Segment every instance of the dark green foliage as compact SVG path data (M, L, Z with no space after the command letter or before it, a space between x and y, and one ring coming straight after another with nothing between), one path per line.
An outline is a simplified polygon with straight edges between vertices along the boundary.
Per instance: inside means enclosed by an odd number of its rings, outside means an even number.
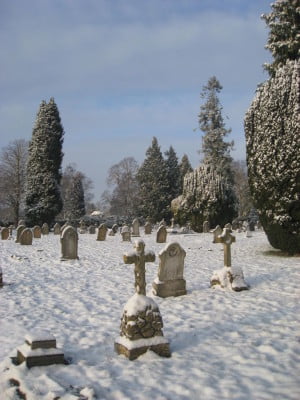
M63 156L62 149L64 131L61 122L58 109L52 97L48 104L44 101L41 104L38 112L29 147L29 152L27 168L26 195L25 216L29 225L41 224L45 222L51 224L56 216L62 208L62 203L60 191L61 169L61 165Z
M278 69L273 77L258 88L257 94L248 111L245 118L245 130L247 146L247 158L249 181L250 188L255 206L259 212L260 220L268 237L270 244L274 247L290 253L300 252L300 121L299 117L300 107L300 61L289 61L285 66Z
M193 169L191 165L187 155L185 154L184 154L179 164L180 172L180 190L179 194L181 194L183 190L183 184L185 175L193 171Z
M163 218L169 219L170 215L170 203L168 193L168 173L166 163L160 150L157 139L154 137L151 145L146 152L146 157L138 172L137 176L140 192L140 207L139 207L141 216L147 217L151 217L153 221L159 221Z
M76 173L71 179L70 185L68 187L65 194L65 202L64 206L65 212L65 216L69 222L73 222L77 221L86 214L85 203L84 190L82 181L82 177L80 173Z
M272 54L274 61L270 64L265 64L265 69L269 72L270 76L274 76L277 69L285 65L288 60L298 60L300 53L300 38L299 34L300 30L300 0L278 0L271 4L272 10L269 14L263 14L262 17L265 21L269 29L269 33L267 45L265 46Z
M166 160L165 159L167 170L168 189L167 194L169 198L169 204L175 198L181 194L181 173L180 168L178 163L178 159L175 151L171 145L169 149L169 150L165 152Z

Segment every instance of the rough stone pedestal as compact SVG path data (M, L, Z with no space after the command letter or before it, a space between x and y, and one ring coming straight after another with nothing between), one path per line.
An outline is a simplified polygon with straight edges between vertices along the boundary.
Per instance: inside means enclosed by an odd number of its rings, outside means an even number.
M164 298L173 296L177 297L178 296L184 295L187 293L186 288L186 283L185 279L178 279L161 282L157 279L152 283L153 293L155 295Z

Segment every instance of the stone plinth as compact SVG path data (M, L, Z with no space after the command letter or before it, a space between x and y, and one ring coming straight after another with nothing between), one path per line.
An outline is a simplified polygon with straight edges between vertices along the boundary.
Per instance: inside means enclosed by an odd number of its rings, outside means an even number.
M43 332L39 334L29 335L25 336L25 343L17 349L17 363L20 364L25 362L27 367L30 368L36 366L45 366L55 364L65 364L65 361L63 351L57 348L56 347L56 340L54 336L48 334L48 333Z
M250 289L244 279L243 272L241 268L234 266L236 267L225 267L219 270L214 271L213 275L211 278L210 283L211 287L218 286L222 288L228 288L233 290L237 292Z

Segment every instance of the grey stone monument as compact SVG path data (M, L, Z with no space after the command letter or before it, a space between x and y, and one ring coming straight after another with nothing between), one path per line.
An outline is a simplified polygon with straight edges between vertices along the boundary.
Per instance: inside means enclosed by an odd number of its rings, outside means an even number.
M156 236L156 242L159 243L164 243L166 242L167 234L167 230L165 225L160 225L157 231Z
M75 228L71 226L66 226L62 233L61 239L61 250L62 254L61 259L62 261L72 259L78 259L78 234Z
M95 240L100 241L105 241L106 239L107 232L108 230L107 226L104 223L100 225L98 229L97 239Z
M33 238L33 234L31 229L30 228L27 228L23 229L20 236L19 243L22 245L32 245Z
M41 227L37 225L33 227L33 237L36 238L41 238Z

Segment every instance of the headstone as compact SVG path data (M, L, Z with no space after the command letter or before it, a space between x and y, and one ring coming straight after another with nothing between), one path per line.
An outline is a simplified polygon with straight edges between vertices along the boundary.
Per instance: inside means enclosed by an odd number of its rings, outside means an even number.
M123 241L129 241L130 243L131 239L131 233L129 227L126 225L125 224L122 228L121 232L122 240Z
M15 242L18 243L19 243L20 239L20 236L22 232L26 227L23 225L19 225L16 230L16 238Z
M171 227L170 225L171 229L174 229L174 225L175 219L173 218L171 218Z
M166 222L164 218L159 222L159 226L166 226Z
M150 221L148 221L145 223L144 230L145 234L151 234L152 232L152 225Z
M252 237L252 235L249 223L247 223L245 227L246 234L245 237L248 238Z
M81 234L85 234L87 230L86 228L86 224L85 224L84 220L81 220L80 222L79 229L79 233Z
M33 227L33 237L36 238L41 238L41 227L37 225Z
M209 220L208 222L207 220L203 222L203 233L208 233L210 229L209 222Z
M75 228L71 226L67 226L63 231L62 233L61 242L61 249L62 253L61 260L76 259L78 259L78 236L77 232Z
M108 228L107 227L105 224L101 224L98 229L97 239L95 240L100 241L105 241Z
M25 343L17 349L17 363L20 364L24 362L28 368L36 366L45 366L55 364L65 364L64 354L62 350L58 349L56 346L56 340L54 336L46 332L42 332L38 333L35 332L34 334L30 334L25 336Z
M45 223L42 225L41 232L43 235L48 235L49 233L49 227L47 223Z
M120 335L115 342L115 351L119 354L123 354L131 360L135 359L150 349L161 356L168 357L171 355L168 341L164 338L162 329L163 323L161 315L157 304L150 298L146 296L145 267L145 262L155 262L155 254L152 252L144 252L145 244L142 239L135 242L135 251L131 253L125 253L123 259L126 264L134 264L135 280L135 286L136 292L125 305L120 327Z
M223 227L229 229L231 233L232 231L232 224L230 223L228 223Z
M60 235L61 231L61 227L59 223L55 223L53 229L54 235Z
M111 229L115 235L118 231L119 229L119 226L116 224L114 224Z
M24 219L20 219L18 222L18 226L22 225L25 226L26 226L26 223Z
M186 293L186 282L183 276L184 265L184 261L186 254L185 250L177 242L173 242L168 244L159 254L159 266L157 279L152 284L154 294L160 297L166 298L165 297L185 295Z
M139 226L139 220L136 218L135 218L132 223L132 236L139 237L140 235L139 228L140 224Z
M21 245L32 245L33 235L32 230L30 228L26 228L22 230L19 241Z
M235 237L231 233L229 228L224 228L222 234L215 238L214 243L222 243L224 247L224 268L214 271L213 275L210 281L211 286L215 286L218 285L224 288L228 287L235 291L239 291L246 290L250 287L245 283L243 272L240 267L231 267L231 246L235 241Z
M10 235L9 228L5 227L4 226L1 230L1 238L2 240L6 240L8 239Z
M167 230L165 226L166 225L160 225L157 231L156 238L156 242L159 243L164 243L166 242L167 234Z
M94 225L90 225L88 229L88 233L91 234L95 234L96 230Z
M213 236L214 236L213 241L213 243L217 243L216 240L219 235L221 235L223 230L222 229L218 224L215 229L212 230Z

